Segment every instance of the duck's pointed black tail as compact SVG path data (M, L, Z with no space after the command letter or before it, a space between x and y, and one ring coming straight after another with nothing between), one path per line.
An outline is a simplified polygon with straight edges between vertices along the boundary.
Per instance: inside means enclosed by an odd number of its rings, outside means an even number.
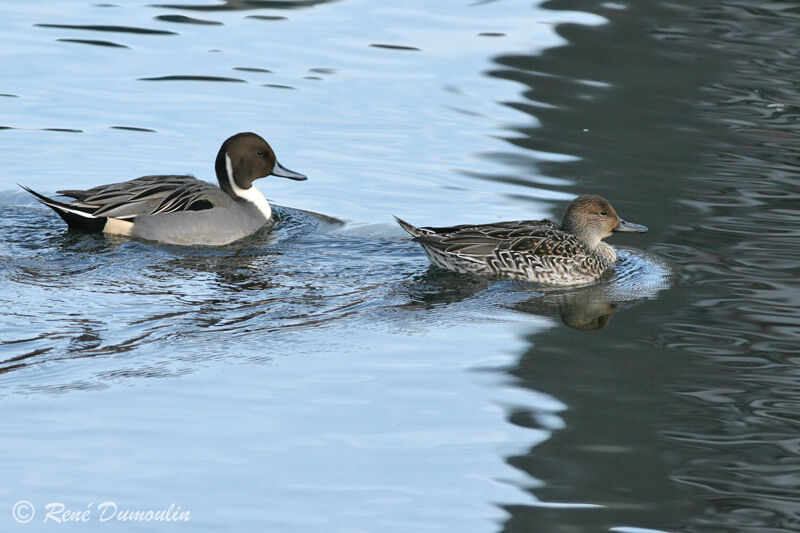
M45 196L21 184L20 187L36 197L40 202L54 210L67 224L71 228L80 229L95 232L102 232L106 223L107 217L95 217L88 211L72 204L55 200Z

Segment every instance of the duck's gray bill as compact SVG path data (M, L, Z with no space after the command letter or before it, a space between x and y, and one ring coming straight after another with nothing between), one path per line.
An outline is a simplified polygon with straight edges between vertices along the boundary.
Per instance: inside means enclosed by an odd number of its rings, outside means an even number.
M620 218L619 225L612 231L619 232L646 232L649 230L646 226L638 224L627 222L621 219Z
M307 176L293 171L283 167L280 163L276 161L271 175L300 181L307 180Z

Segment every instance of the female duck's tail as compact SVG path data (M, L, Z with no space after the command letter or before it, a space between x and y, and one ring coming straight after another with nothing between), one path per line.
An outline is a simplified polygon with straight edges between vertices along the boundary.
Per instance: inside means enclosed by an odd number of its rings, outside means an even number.
M395 216L394 218L401 227L409 234L414 237L418 237L428 235L432 233L424 229L418 228L414 226Z

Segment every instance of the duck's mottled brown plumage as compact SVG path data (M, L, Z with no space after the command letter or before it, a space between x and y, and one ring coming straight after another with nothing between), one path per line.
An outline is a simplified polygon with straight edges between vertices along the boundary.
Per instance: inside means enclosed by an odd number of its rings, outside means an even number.
M487 274L553 285L571 285L591 282L602 276L616 261L616 252L601 240L616 231L647 231L644 227L622 221L608 202L599 196L580 196L567 207L561 226L548 220L537 220L502 222L489 224L418 228L398 219L399 224L420 243L433 265L462 273Z

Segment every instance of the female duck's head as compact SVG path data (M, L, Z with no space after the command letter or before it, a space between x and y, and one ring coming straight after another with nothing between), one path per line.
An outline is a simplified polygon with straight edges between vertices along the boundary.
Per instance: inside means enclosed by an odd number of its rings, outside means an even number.
M627 222L620 218L611 204L602 197L594 195L585 195L577 198L570 203L565 212L562 221L562 229L577 236L583 242L591 248L596 247L602 239L609 237L615 232L646 232L647 228L642 225Z

